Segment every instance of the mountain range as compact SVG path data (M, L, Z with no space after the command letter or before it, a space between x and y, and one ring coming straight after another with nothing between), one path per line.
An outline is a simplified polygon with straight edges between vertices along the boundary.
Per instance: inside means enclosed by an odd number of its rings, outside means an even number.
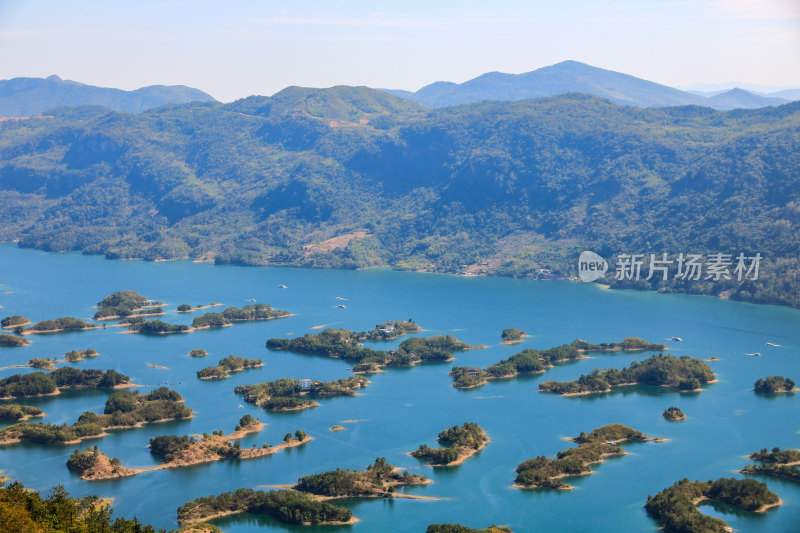
M617 253L761 253L764 259L758 281L639 282L635 287L719 295L749 301L800 306L800 234L794 230L800 223L800 102L751 110L719 111L699 106L641 108L582 93L517 101L482 102L432 109L372 88L340 86L328 89L288 88L270 97L254 96L231 103L201 102L167 105L132 115L95 106L58 108L40 118L0 122L0 239L50 251L73 250L115 258L167 259L185 257L227 264L354 268L384 266L400 269L537 278L543 268L563 276L574 276L576 257L585 249L610 257Z
M512 101L551 96L568 93L581 93L603 97L619 104L643 107L690 105L708 106L717 109L754 108L778 105L800 99L800 90L789 90L773 95L762 95L740 89L735 89L710 96L681 90L613 71L602 69L575 61L565 61L560 63L522 74L488 73L460 84L449 82L436 82L426 86L415 92L399 90L386 90L392 94L434 108L486 101Z
M62 106L97 105L120 111L135 113L166 104L196 101L215 101L211 96L200 90L184 86L173 86L155 85L129 91L119 89L98 87L62 79L55 75L45 78L15 78L8 80L0 80L0 117L25 117L38 115L50 109Z

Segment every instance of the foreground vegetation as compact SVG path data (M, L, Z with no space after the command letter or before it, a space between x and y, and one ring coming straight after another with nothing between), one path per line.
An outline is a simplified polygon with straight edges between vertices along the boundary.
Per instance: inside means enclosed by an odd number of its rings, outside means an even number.
M610 424L596 429L587 434L583 433L571 440L578 443L577 447L559 451L554 459L542 456L524 461L516 469L515 488L545 488L567 490L575 488L560 480L566 477L586 475L592 473L590 466L604 461L607 457L625 455L624 451L618 444L631 441L643 441L652 440L639 431L621 424Z
M730 478L721 478L715 481L691 481L684 479L653 496L648 496L645 509L661 526L666 533L700 532L705 533L726 533L728 529L725 521L702 514L697 507L700 502L707 500L723 502L748 511L762 511L769 507L780 503L780 498L763 483L752 480L741 480Z
M178 508L178 523L185 524L199 522L212 518L245 512L268 515L277 520L292 524L307 525L347 523L353 518L352 512L348 509L325 502L318 501L310 495L292 490L260 491L249 489L239 489L235 491L196 499L183 505Z
M95 496L83 498L74 498L60 485L53 488L45 498L39 492L27 489L20 482L14 482L6 486L0 486L0 513L4 530L12 533L157 533L152 526L142 524L135 518L130 520L120 517L113 517L113 508Z
M393 351L381 351L363 347L358 340L363 336L353 331L341 329L326 329L316 335L310 334L292 339L270 338L265 345L272 350L283 350L306 354L319 355L345 360L354 364L353 371L359 373L375 372L384 367L401 366L412 366L421 362L452 360L452 352L475 348L449 335L436 335L425 338L416 337L405 340Z
M475 423L467 422L459 426L453 426L439 433L437 441L446 447L440 448L432 448L425 444L421 444L418 449L410 453L413 457L430 460L430 464L436 466L451 466L459 464L482 449L488 444L489 440L483 429Z
M211 367L206 367L196 372L199 379L211 380L209 379L225 379L231 376L230 374L253 368L262 367L264 362L260 359L246 359L238 356L230 355L219 361L218 365Z
M660 354L639 362L634 362L627 368L620 370L615 369L595 370L590 374L581 375L578 379L571 382L546 381L538 385L541 391L569 395L608 392L615 387L638 384L643 385L655 385L674 388L684 391L693 391L699 389L701 385L713 381L715 376L708 364L701 360L685 356L677 357Z
M352 396L356 394L356 390L367 386L370 382L362 376L351 376L353 377L327 382L315 380L310 382L308 388L304 388L300 381L295 379L284 378L271 382L264 382L252 385L235 386L234 393L243 395L246 402L254 404L268 410L278 411L295 410L311 407L319 405L310 398L319 397Z

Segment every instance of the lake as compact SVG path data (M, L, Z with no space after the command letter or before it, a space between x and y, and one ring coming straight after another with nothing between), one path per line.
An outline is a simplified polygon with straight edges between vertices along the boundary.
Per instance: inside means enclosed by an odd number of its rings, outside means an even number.
M765 447L800 447L800 394L756 395L751 389L756 378L782 374L800 382L800 310L742 303L708 297L607 290L598 285L561 281L541 282L372 270L354 271L218 266L209 263L110 261L100 257L24 250L0 244L0 316L20 314L35 321L64 316L91 318L96 302L114 291L130 288L168 305L164 322L188 323L201 312L175 313L176 306L214 303L242 307L250 298L293 312L292 317L179 335L153 336L123 334L121 328L28 337L35 341L26 348L0 348L0 366L22 364L34 357L59 357L71 349L96 349L101 356L74 364L78 368L116 369L146 387L168 386L180 392L196 414L191 420L149 425L85 442L130 466L143 467L160 463L146 448L151 436L231 430L246 412L268 424L262 432L242 439L242 447L280 442L285 433L300 428L315 438L308 444L262 458L156 471L114 481L87 482L64 466L75 446L14 445L0 448L0 471L38 491L61 483L74 497L95 494L113 499L117 516L134 517L160 528L175 528L177 506L193 499L239 488L294 483L300 476L336 468L363 469L377 457L434 479L431 485L406 489L408 493L443 498L437 501L371 499L342 501L361 521L351 526L300 527L249 514L215 521L225 532L276 531L424 531L429 523L454 522L477 528L496 523L517 531L652 531L658 526L642 509L647 497L683 478L704 480L741 475L732 472L750 463L744 456ZM321 407L290 413L268 413L234 395L233 386L287 377L329 380L350 376L347 362L265 349L266 338L300 336L321 325L363 331L385 321L413 319L430 334L452 334L466 342L490 347L455 354L456 362L392 369L369 377L372 383L356 397L320 400ZM580 338L595 342L619 341L628 335L668 344L672 354L721 359L710 364L720 380L699 393L681 393L653 387L628 387L609 394L571 397L539 393L537 387L542 380L571 380L595 368L622 367L653 352L613 352L558 366L545 374L495 382L467 391L452 389L448 369L453 365L487 366L526 348L547 348ZM511 488L519 462L574 446L563 439L615 421L669 441L623 445L629 454L595 466L593 475L568 480L575 491L519 490ZM739 532L796 532L800 513L800 484L759 476L786 504L765 514L744 512L721 505L703 505L701 511L723 518ZM468 420L483 426L492 441L481 453L455 468L433 469L407 454L423 443L435 446L437 432ZM45 423L71 423L84 411L102 412L108 391L68 391L59 396L23 400L46 411ZM194 373L230 354L264 359L264 367L245 371L221 381L199 381ZM500 345L500 332L510 326L532 335L519 345ZM661 417L662 410L675 404L687 414L687 420L673 424ZM379 350L396 346L400 341L365 343ZM193 347L209 351L205 359L186 356ZM31 369L4 369L1 377ZM346 431L329 431L335 423L346 427ZM683 337L683 342L663 341L671 336Z

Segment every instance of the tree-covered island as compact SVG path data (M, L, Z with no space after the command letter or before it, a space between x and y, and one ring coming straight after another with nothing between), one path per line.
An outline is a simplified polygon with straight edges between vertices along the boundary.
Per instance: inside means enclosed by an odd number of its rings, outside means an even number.
M218 495L198 498L179 507L177 512L179 525L190 524L241 513L264 514L282 522L299 525L329 525L353 523L357 521L349 509L323 501L319 501L312 495L291 490L277 490L265 491L242 488L235 491L223 493Z
M13 315L5 317L0 320L0 326L4 329L10 329L18 327L23 327L28 325L32 322L26 317L18 315Z
M135 291L131 290L124 290L110 294L95 305L99 309L94 315L94 320L112 320L132 316L156 316L164 314L163 307L163 303L151 300Z
M383 340L393 340L410 333L414 333L422 331L421 327L413 321L410 317L407 321L389 321L376 325L375 328L367 332L362 333L358 335L358 339Z
M187 304L181 304L176 308L177 312L184 313L216 307L223 305L217 302L212 302L211 304L203 305L191 306Z
M263 367L263 361L260 359L246 359L242 357L233 355L229 355L219 361L218 365L201 369L197 373L198 378L204 380L209 380L226 379L233 373L240 372L247 369Z
M621 351L662 351L667 350L667 346L662 343L651 343L637 337L626 337L623 341L607 343L590 343L581 339L577 339L572 342L572 345L581 352L598 352Z
M570 382L547 381L539 384L540 391L557 393L563 395L574 395L611 392L612 388L633 385L654 385L678 389L682 391L695 391L700 389L701 385L715 381L715 376L709 365L702 360L685 356L677 357L659 354L639 362L634 362L628 367L621 370L615 369L595 370L590 374L581 375L578 379Z
M507 328L502 331L501 336L502 340L502 344L510 344L522 342L523 338L530 337L524 331L514 328Z
M774 393L793 392L798 391L795 383L792 379L781 376L769 376L769 377L757 380L754 384L754 391L758 393Z
M555 347L540 351L535 349L527 349L508 358L500 361L484 369L473 367L460 367L456 366L451 369L450 374L453 380L453 387L461 389L468 389L482 386L490 380L512 378L520 374L532 374L544 372L556 363L585 358L574 346L565 344L561 346Z
M418 449L409 454L415 458L429 460L432 466L454 466L460 464L480 451L489 443L489 439L485 432L478 424L467 422L460 426L456 425L440 432L437 441L445 447L439 448L433 448L425 444L421 444Z
M235 387L234 392L243 396L245 401L271 411L282 411L299 410L320 405L311 398L343 396L353 396L357 394L356 390L367 386L370 382L362 376L353 376L348 378L327 382L316 380L300 380L284 378L271 382L264 382L251 385L241 385Z
M189 333L192 329L188 325L178 324L180 325L166 323L157 319L149 320L139 317L126 317L120 323L128 326L127 332L149 335L157 335L183 333Z
M88 323L80 319L72 317L63 317L55 319L40 321L24 329L23 334L41 334L85 330L98 329L100 326Z
M800 450L790 449L781 449L775 446L770 452L765 448L748 456L748 458L762 464L745 466L739 473L753 475L766 475L791 481L800 482Z
M328 499L333 498L348 498L352 497L371 498L406 497L410 496L395 492L397 487L408 486L427 485L433 481L424 476L410 473L388 463L384 457L379 457L363 471L358 471L343 469L338 469L302 477L291 488L295 490Z
M228 326L236 322L268 320L292 316L289 311L273 309L271 305L260 303L256 303L251 305L247 305L241 308L229 307L219 313L214 312L201 315L193 319L192 329L202 329Z
M680 408L673 406L666 409L662 414L665 419L671 421L682 421L686 419L686 416Z
M28 339L15 335L0 333L0 347L22 347L26 346L32 342Z
M658 522L665 533L701 532L706 533L728 533L730 529L724 520L704 515L698 510L697 505L706 500L722 502L748 511L763 512L783 503L778 496L767 488L766 484L749 479L743 480L728 478L721 478L715 481L691 481L684 479L653 496L648 496L645 508L648 514Z
M4 405L0 405L0 421L7 421L22 422L34 417L39 417L44 416L44 411L37 407L18 404L6 404Z
M204 349L191 349L188 355L191 357L204 357L208 355L208 352Z
M0 444L12 444L22 442L32 442L44 444L66 444L77 443L84 439L101 437L105 435L105 430L113 430L140 427L144 424L190 418L194 412L183 404L183 399L179 393L164 386L148 394L140 395L138 391L123 390L112 394L106 402L103 415L87 411L80 415L77 421L71 425L64 424L60 425L41 423L22 422L0 429Z
M58 394L62 389L95 389L120 388L130 386L130 378L112 369L105 371L94 369L77 369L70 367L63 367L48 374L41 372L34 372L26 374L16 374L0 380L0 399L19 398Z
M157 470L176 468L228 459L243 460L271 455L281 450L301 445L313 440L305 432L298 430L281 444L273 446L265 442L261 447L242 448L238 440L248 434L261 431L265 425L249 415L243 415L232 434L224 435L221 430L194 436L165 435L151 438L149 446L150 453L162 459L162 464L153 467L137 469L124 467L118 459L110 459L95 447L83 451L77 450L73 453L67 463L68 468L79 473L84 480L96 480L126 477Z
M526 489L533 488L547 488L563 490L571 490L575 488L561 480L562 478L592 474L591 465L602 463L608 457L625 455L627 453L618 445L627 442L659 441L662 439L653 439L634 429L621 424L610 424L596 429L587 434L583 432L577 437L570 439L578 444L578 446L557 452L556 459L542 456L524 461L516 469L517 474L514 487Z
M394 351L381 351L363 347L359 341L359 334L346 329L326 329L316 335L310 334L291 339L270 338L265 345L270 349L337 358L353 363L353 371L357 373L367 373L376 372L384 367L411 366L422 362L437 361L448 361L452 359L452 352L477 348L461 341L450 335L436 335L425 338L415 337L405 340Z

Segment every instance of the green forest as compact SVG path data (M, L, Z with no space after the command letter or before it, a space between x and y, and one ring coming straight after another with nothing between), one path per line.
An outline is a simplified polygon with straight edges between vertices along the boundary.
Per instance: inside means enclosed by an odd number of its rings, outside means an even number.
M432 110L364 87L292 88L266 97L251 97L226 104L211 102L164 106L135 115L96 107L68 107L47 111L47 117L4 123L0 133L0 240L51 251L77 250L114 259L138 257L150 260L183 257L211 259L220 264L355 268L386 265L396 269L538 278L576 276L578 254L588 248L609 259L623 252L647 254L712 253L763 255L758 280L666 280L614 281L614 268L602 279L616 287L721 295L745 301L800 306L799 234L793 230L800 219L800 103L750 110L717 111L697 106L653 108L622 107L602 98L575 94L513 102L485 102ZM333 237L346 237L343 245L329 243Z

